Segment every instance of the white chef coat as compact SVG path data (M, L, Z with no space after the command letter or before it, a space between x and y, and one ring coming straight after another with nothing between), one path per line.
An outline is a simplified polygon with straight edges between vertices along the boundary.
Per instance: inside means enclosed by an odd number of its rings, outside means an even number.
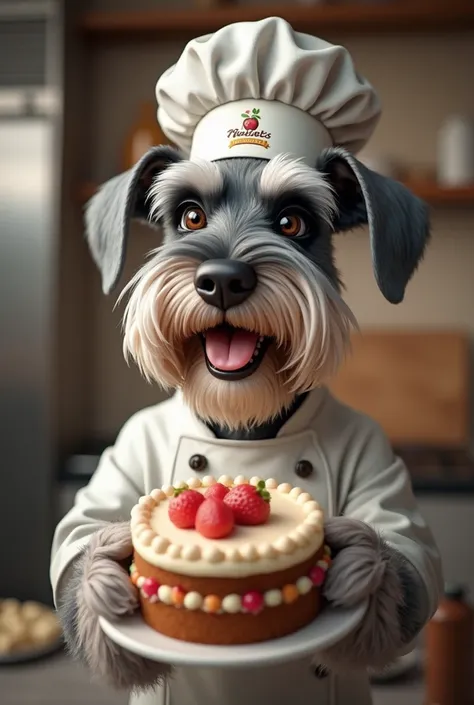
M251 441L220 440L185 406L180 391L170 399L138 412L125 423L114 445L105 451L89 484L78 492L74 506L57 526L52 547L51 581L56 602L61 591L65 571L92 534L109 522L127 520L139 497L164 484L174 484L196 475L189 465L190 458L198 453L208 461L204 474L273 478L280 482L288 481L311 493L324 509L327 516L344 515L365 521L381 532L386 541L403 554L417 573L426 592L421 619L428 620L435 611L442 586L442 577L439 556L430 531L421 517L414 498L408 473L402 461L395 456L385 434L373 420L341 403L324 387L311 392L274 439ZM371 705L369 680L365 674L316 679L308 659L277 667L240 670L176 668L173 677L163 689L130 698L132 705L288 705ZM314 470L308 478L300 478L295 473L296 464L303 459L310 462Z

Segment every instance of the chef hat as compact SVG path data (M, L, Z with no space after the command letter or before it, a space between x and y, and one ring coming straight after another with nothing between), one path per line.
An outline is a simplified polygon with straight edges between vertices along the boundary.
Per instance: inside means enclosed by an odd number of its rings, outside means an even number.
M372 86L356 72L352 59L345 48L306 34L295 32L284 19L271 17L260 21L236 23L189 42L178 61L161 76L157 83L158 120L167 137L191 159L203 158L210 161L231 157L256 157L270 159L278 154L288 153L313 165L323 149L337 145L355 154L363 147L375 128L380 114L379 100Z

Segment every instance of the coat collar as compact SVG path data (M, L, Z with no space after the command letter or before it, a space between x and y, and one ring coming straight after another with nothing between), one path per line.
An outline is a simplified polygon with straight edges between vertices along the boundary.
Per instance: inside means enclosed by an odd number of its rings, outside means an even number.
M277 434L277 438L295 435L309 428L320 410L329 393L326 387L321 387L311 391L303 402L291 417L283 425ZM205 439L216 439L215 435L191 410L184 402L181 390L176 390L174 397L174 406L176 417L176 428L186 429L184 435L190 435L199 437Z

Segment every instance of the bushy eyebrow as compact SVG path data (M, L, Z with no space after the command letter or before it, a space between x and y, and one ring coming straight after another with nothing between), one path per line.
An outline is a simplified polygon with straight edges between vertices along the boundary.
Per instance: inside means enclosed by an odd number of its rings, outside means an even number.
M296 194L300 199L304 201L325 220L330 224L337 209L335 195L331 187L322 174L299 161L292 159L286 155L281 155L273 159L264 167L260 179L259 189L261 197L268 202L280 202L289 199Z
M170 214L186 196L205 199L215 199L222 193L224 186L223 177L216 164L202 160L194 162L180 162L172 164L156 177L148 193L148 198L151 202L150 209L150 218L158 220Z

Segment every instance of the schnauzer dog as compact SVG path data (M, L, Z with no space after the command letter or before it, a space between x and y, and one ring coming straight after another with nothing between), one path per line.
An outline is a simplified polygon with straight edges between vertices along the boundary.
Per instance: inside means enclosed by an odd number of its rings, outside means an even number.
M249 158L189 162L171 147L158 147L150 151L130 173L119 176L104 185L87 209L87 234L92 254L101 272L105 294L116 288L123 268L130 219L140 219L162 231L164 239L120 294L128 297L124 318L124 352L136 362L144 377L170 390L181 389L186 405L220 437L249 440L274 435L310 390L322 385L333 375L347 352L355 318L341 296L342 284L333 253L333 235L368 223L374 273L379 290L389 302L399 303L424 253L429 237L428 208L400 184L373 172L344 150L336 148L323 152L315 168L284 155L269 161ZM352 604L364 594L373 594L372 606L356 636L319 660L329 666L358 662L372 666L393 656L420 629L419 578L399 553L385 544L371 528L352 519L339 517L326 525L327 541L335 550L346 548L349 533L352 559L341 550L325 588L327 597L340 604ZM88 644L90 660L117 685L145 685L157 678L157 666L128 655L116 664L116 646L90 645L99 639L96 614L111 614L106 587L112 580L117 614L138 606L125 572L107 562L107 580L94 588L89 583L99 575L95 555L104 560L104 545L115 546L106 556L120 562L130 554L130 534L127 526L108 527L93 538L61 609L68 642L79 649Z

